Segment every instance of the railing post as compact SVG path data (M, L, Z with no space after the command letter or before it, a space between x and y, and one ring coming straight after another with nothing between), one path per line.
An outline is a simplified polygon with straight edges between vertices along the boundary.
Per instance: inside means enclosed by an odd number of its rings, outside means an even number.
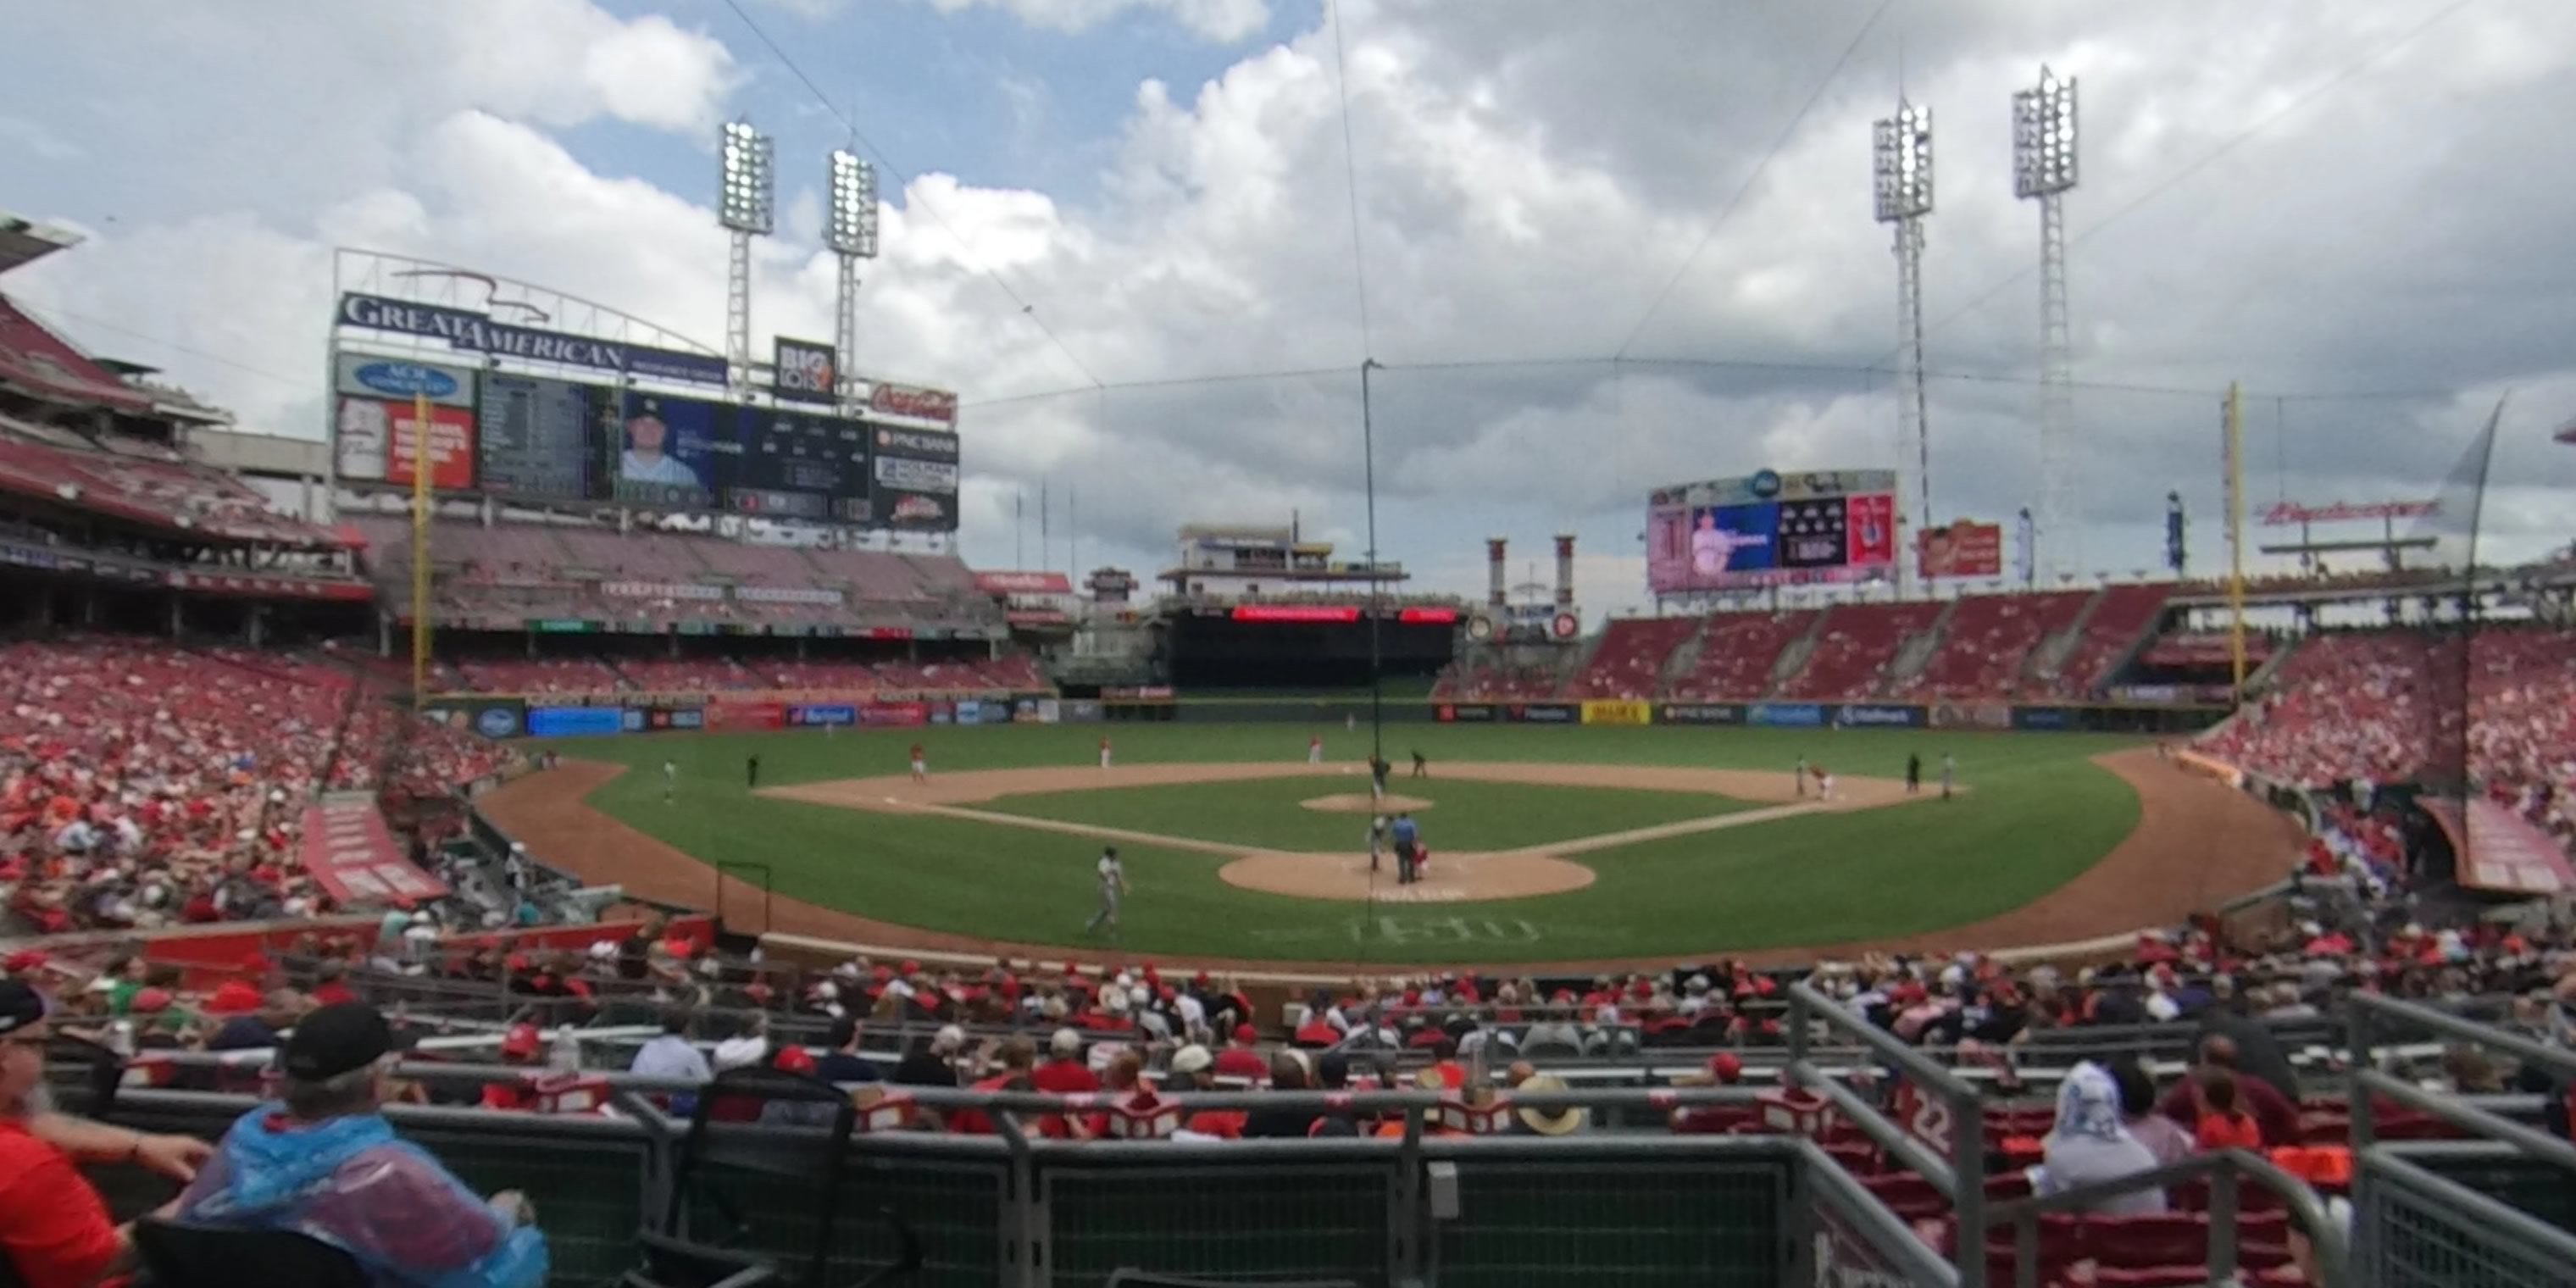
M1964 1088L1964 1095L1953 1095L1948 1088L1923 1087L1922 1095L1940 1095L1948 1102L1952 1116L1951 1161L1955 1192L1952 1197L1959 1232L1960 1258L1958 1265L1961 1288L1983 1288L1987 1270L1985 1250L1985 1130L1981 1098L1973 1086Z
M2367 1088L2362 1085L2362 1073L2374 1067L2370 1037L2370 1007L2366 996L2356 992L2346 1002L2348 1057L2350 1063L2347 1071L2348 1105L2352 1148L2356 1155L2375 1144L2375 1116Z
M2210 1179L2209 1240L2206 1265L2213 1283L2223 1283L2233 1279L2237 1269L2239 1196L2236 1162L2231 1158L2212 1174Z

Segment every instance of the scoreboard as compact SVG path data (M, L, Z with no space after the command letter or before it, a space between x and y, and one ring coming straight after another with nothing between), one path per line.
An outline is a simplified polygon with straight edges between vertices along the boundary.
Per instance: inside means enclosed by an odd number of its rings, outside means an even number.
M603 433L613 404L611 390L553 379L486 373L478 416L480 472L483 490L500 495L534 499L589 500L589 445L595 434Z
M746 408L737 421L737 435L724 472L723 508L732 513L862 523L870 519L869 436L866 427L857 421L791 410Z
M1869 581L1894 575L1896 543L1895 473L1887 470L1840 470L1787 473L1764 470L1753 475L1659 488L1650 493L1647 520L1649 590L1656 594L1741 590L1768 586Z

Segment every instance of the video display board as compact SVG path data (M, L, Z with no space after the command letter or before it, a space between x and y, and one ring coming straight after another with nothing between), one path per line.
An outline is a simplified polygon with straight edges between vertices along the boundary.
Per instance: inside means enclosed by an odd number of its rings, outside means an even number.
M1893 575L1896 554L1893 470L1836 470L1787 473L1765 470L1751 475L1655 489L1647 498L1648 589L1655 595L1734 590L1780 585L1857 582Z
M959 441L953 433L876 424L870 426L873 479L874 524L899 530L948 532L958 528L958 494L961 477Z
M868 427L859 421L784 409L745 408L737 418L737 437L727 452L722 481L724 509L736 513L861 524L871 522Z
M534 499L581 500L592 498L592 441L614 430L618 398L616 390L552 379L493 373L484 376L478 415L481 490L500 496Z
M617 425L600 438L607 498L623 504L669 509L696 510L710 508L716 493L721 445L734 441L738 408L730 404L630 391L625 397Z

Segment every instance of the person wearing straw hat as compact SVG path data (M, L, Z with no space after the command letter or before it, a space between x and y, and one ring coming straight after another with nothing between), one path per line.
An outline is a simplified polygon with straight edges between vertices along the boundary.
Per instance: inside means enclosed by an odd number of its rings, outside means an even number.
M1518 1127L1514 1134L1527 1133L1551 1137L1571 1134L1585 1127L1586 1111L1579 1107L1545 1109L1534 1107L1520 1107L1515 1110ZM1514 1090L1526 1093L1549 1092L1563 1092L1569 1089L1559 1076L1551 1074L1535 1074L1522 1081Z

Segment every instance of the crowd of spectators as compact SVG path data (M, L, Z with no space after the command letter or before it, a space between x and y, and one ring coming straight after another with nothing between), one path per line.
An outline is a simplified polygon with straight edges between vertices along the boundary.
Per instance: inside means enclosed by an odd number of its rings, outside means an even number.
M2282 666L2269 693L2201 744L2202 750L2253 773L2312 788L2356 781L2371 786L2466 777L2485 793L2567 842L2576 839L2576 632L2535 625L2499 625L2465 640L2456 633L2399 629L2322 635L2305 642Z
M373 678L325 661L226 649L193 650L133 637L86 636L0 647L0 898L7 912L35 929L134 928L320 912L329 898L299 866L297 850L303 804L329 788L436 796L503 769L512 753L457 730L421 722L372 691Z
M473 692L539 695L579 695L624 692L735 692L761 690L832 690L851 693L1032 692L1053 689L1033 656L1015 651L998 658L962 657L915 661L898 658L806 659L749 655L734 657L644 659L595 655L562 656L544 659L461 660L451 669L443 669L439 678Z

